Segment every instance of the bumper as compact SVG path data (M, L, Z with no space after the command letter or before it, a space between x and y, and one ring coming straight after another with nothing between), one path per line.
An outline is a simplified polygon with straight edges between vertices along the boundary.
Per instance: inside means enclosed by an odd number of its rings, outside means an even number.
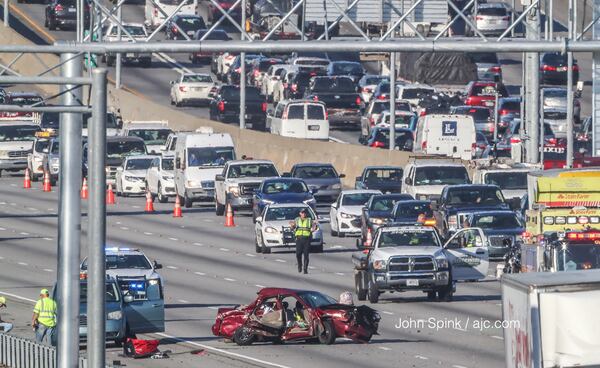
M362 233L361 222L360 217L357 217L349 219L345 219L338 216L338 233L349 234L359 235Z
M106 341L110 341L123 339L125 336L125 325L124 320L106 320ZM80 341L87 341L87 325L79 325L79 335Z
M209 103L210 103L210 98L207 97L209 96L190 96L183 95L180 99L180 103L191 105L201 105L199 104L205 105Z
M170 185L162 186L161 187L162 196L173 197L176 195L175 188L173 184Z
M352 111L330 109L328 111L328 116L330 125L336 125L355 124L360 125L361 121L361 116L359 110L350 110Z
M27 157L22 157L24 158L8 159L10 158L0 159L0 170L18 170L25 169L27 166Z
M252 208L252 196L233 196L229 195L228 197L228 201L230 204L233 210L251 210Z
M295 241L287 242L283 242L283 235L280 233L263 233L263 237L264 245L269 248L280 247L295 247L296 244ZM322 244L323 240L320 235L317 238L313 233L313 238L311 239L310 246L318 246Z
M186 188L185 191L186 197L193 200L197 200L210 201L214 200L214 188Z
M123 193L132 194L141 194L145 193L146 189L146 187L144 182L131 182L122 180L122 191Z
M541 83L556 84L567 84L567 70L563 71L543 71L541 75ZM575 83L579 80L579 76L578 72L573 72L573 82Z
M35 160L32 163L31 174L37 177L43 176L44 172L43 163L44 162Z
M373 283L381 290L432 290L441 288L447 286L449 282L449 271L434 271L432 272L413 272L409 273L403 272L373 273L372 278Z

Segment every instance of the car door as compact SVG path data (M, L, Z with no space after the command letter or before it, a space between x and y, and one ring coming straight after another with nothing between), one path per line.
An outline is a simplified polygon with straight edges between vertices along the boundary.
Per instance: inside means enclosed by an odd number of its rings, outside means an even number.
M164 299L162 291L162 285L160 280L153 280L151 283L146 280L128 280L125 278L118 278L119 284L128 283L129 285L125 295L131 295L134 299L125 304L125 310L129 332L134 334L158 332L163 332L165 328L164 305ZM132 284L144 285L145 292L142 287L138 286L133 290Z
M457 281L472 280L482 280L487 276L489 265L489 255L487 245L487 240L481 228L464 228L457 231L448 241L444 246L444 252L448 258L451 266L453 280Z
M332 204L330 208L330 223L331 229L336 231L338 230L337 215L338 210L340 205L342 201L342 195L339 195L337 201Z
M160 179L160 158L155 158L152 163L150 168L149 168L147 176L147 180L148 190L152 193L157 193L158 183Z

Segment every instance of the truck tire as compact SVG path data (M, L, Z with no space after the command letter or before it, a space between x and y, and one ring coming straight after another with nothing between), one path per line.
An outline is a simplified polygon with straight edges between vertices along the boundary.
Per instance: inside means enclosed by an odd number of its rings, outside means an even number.
M362 287L362 272L357 272L359 273L355 273L355 290L357 297L359 301L365 301L367 296L367 291L366 289Z
M333 325L331 321L327 320L323 320L325 321L322 321L322 327L318 327L318 337L319 341L321 344L330 345L334 343L336 338L336 333Z
M235 330L233 337L233 341L240 346L246 346L250 345L255 341L256 337L257 336L253 334L250 329L245 327L246 326L242 326Z
M158 183L157 192L157 198L160 203L167 203L168 201L168 197L162 194L162 190L160 182Z
M255 238L255 252L259 254L262 253L262 244L260 244L258 237L258 235L256 235Z
M224 215L225 207L224 205L220 204L216 198L215 196L215 214L218 216L222 216Z
M193 202L192 200L188 198L186 194L184 194L184 207L187 208L191 208L193 204Z
M376 286L371 280L369 280L368 289L368 299L370 303L374 304L378 303L379 299L380 293Z
M453 290L451 282L450 285L447 286L443 288L438 291L438 299L441 301L447 302L451 302L453 298Z

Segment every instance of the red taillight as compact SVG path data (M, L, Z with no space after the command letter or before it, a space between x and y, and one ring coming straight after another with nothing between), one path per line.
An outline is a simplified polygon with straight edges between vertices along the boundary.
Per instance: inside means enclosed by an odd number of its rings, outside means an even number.
M260 73L259 70L255 69L254 72L254 76L257 77L258 77Z
M313 96L313 101L319 101L318 96Z
M357 97L355 103L357 104L355 105L360 105L362 101L360 97Z
M64 9L62 5L58 4L57 4L54 9L57 12L63 11Z
M421 146L424 151L427 147L427 141L423 141Z
M424 110L421 110L419 116L426 116L427 114L427 113L426 109L422 109Z
M556 71L557 69L556 67L548 65L544 65L542 69L545 71Z
M388 98L384 95L380 95L376 97L378 98L376 99L383 100L387 99Z
M371 145L372 147L381 148L385 147L385 144L384 143L379 141L376 141Z
M172 33L178 33L178 31L176 27L174 25L172 28Z
M477 15L476 20L484 20L484 17L480 16L478 16Z
M288 83L283 83L284 90L285 89L289 88L288 87Z
M494 73L498 73L502 72L502 68L499 66L494 66L489 69L489 71Z
M179 90L182 92L186 92L188 91L188 87L184 86L179 86Z
M217 106L217 107L220 112L224 112L225 108L225 104L224 101L220 101Z
M292 84L291 86L291 90L294 92L298 91L297 90L297 84Z
M572 70L575 71L579 71L579 66L577 65L573 65Z
M476 143L472 143L472 151L476 150L477 146L477 144Z
M521 143L521 139L518 137L511 137L510 142L512 144L517 144Z
M237 73L240 73L241 72L241 68L239 67L235 69L236 74Z
M468 97L465 102L466 105L471 105L473 102L472 98L470 97Z
M502 109L500 110L499 111L499 115L506 115L511 113L511 111L506 109Z
M552 145L556 145L557 143L557 139L555 138L549 138L548 137L547 142Z
M267 110L267 103L265 102L264 101L261 105L261 110L264 112L268 111Z

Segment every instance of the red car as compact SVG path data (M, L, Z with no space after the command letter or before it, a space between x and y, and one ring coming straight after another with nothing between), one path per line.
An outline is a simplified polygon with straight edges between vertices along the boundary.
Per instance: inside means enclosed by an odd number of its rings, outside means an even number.
M499 98L508 97L508 93L505 87L502 83L477 81L468 83L467 88L467 96L465 101L465 105L474 106L484 106L490 108L494 108L496 91L497 89Z
M263 288L252 303L231 308L219 308L212 330L214 335L230 339L240 345L249 345L256 341L270 341L274 343L281 343L287 341L303 341L316 339L323 344L334 344L336 337L346 337L358 342L366 343L377 333L380 316L376 311L367 306L357 306L340 304L334 299L321 293L314 291L274 288Z

